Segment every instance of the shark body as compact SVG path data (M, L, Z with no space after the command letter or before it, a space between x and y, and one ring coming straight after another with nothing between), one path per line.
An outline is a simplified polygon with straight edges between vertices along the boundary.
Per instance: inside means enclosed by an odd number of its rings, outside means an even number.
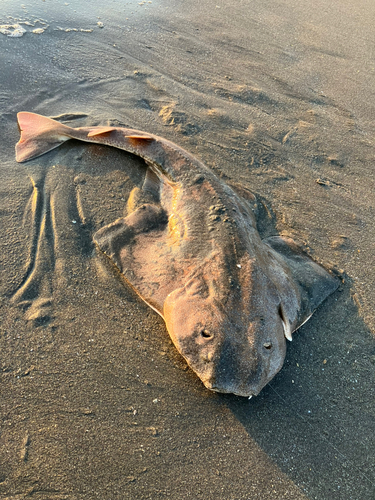
M338 286L337 280L298 248L292 240L276 236L262 240L258 232L254 212L254 197L243 190L239 193L220 179L198 159L170 141L138 130L110 126L72 128L52 119L22 111L17 115L22 137L16 146L16 159L21 163L50 151L69 139L108 145L127 151L143 158L148 167L142 188L133 188L128 201L128 215L97 231L93 237L96 244L114 263L143 300L164 318L168 331L177 349L209 390L249 397L258 394L282 367L286 350L286 340L292 340L292 334Z

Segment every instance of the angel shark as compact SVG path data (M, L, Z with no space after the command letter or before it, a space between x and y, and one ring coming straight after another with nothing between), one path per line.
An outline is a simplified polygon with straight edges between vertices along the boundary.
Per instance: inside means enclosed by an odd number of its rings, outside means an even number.
M142 188L133 188L128 201L128 215L102 228L93 235L94 242L112 261L143 300L162 316L174 345L207 388L214 391L250 397L258 394L283 366L287 340L292 340L292 334L338 286L338 281L302 251L292 240L276 236L262 240L258 232L254 212L254 199L250 193L245 198L220 179L198 159L168 140L136 130L111 126L72 128L52 119L28 112L22 112L17 115L22 137L16 146L16 160L23 162L44 154L70 139L112 146L137 155L144 159L147 169Z

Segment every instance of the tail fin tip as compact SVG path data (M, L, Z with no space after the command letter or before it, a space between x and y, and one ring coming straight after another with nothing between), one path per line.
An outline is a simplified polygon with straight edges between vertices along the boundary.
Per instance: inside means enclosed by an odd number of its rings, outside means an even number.
M18 112L17 117L18 123L21 134L20 139L16 146L16 162L23 162L41 155L57 147L70 138L69 132L71 128L50 118L30 112Z

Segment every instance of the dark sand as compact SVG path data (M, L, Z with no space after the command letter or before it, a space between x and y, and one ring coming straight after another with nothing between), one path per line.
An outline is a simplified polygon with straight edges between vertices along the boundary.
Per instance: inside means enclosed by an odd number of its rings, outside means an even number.
M1 223L0 256L0 354L1 371L0 498L16 500L160 499L312 499L369 500L375 498L375 359L374 174L375 4L372 0L302 0L208 1L96 2L87 0L78 2L25 1L24 8L13 0L2 0L0 24L41 20L49 25L41 35L29 32L46 24L23 25L28 33L17 39L0 34L0 209ZM118 150L72 142L30 163L16 164L13 150L19 136L15 119L18 110L63 117L70 125L122 124L167 137L196 155L226 180L239 182L258 194L271 209L260 221L262 232L289 234L306 244L313 257L342 275L343 283L293 338L283 369L258 397L251 399L214 394L205 389L173 347L161 319L126 286L108 260L95 251L91 240L93 232L122 215L130 188L142 181L143 162Z

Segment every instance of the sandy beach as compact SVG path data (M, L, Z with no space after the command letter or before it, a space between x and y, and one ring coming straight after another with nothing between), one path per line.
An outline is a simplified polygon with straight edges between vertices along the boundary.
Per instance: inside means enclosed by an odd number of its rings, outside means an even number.
M369 1L246 0L156 1L63 2L3 0L0 16L0 221L2 232L0 240L0 497L9 500L113 500L173 499L278 500L372 500L375 496L375 317L374 258L375 236L375 120L374 3ZM15 161L14 147L19 138L16 113L28 110L57 119L73 127L108 125L132 127L170 139L200 159L225 182L239 184L255 193L263 207L258 223L262 237L278 234L295 238L313 258L339 277L341 284L289 342L284 367L256 398L249 399L209 392L175 349L161 318L138 298L109 260L92 243L94 232L123 215L130 191L142 182L146 166L140 158L113 148L71 141L43 156L22 164Z

